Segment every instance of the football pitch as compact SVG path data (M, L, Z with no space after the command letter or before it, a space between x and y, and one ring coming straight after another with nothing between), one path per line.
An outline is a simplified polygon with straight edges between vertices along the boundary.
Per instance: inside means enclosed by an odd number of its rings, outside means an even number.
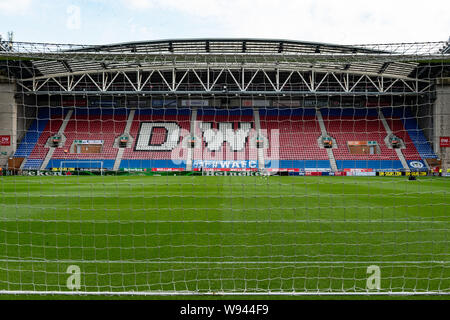
M0 180L0 292L67 292L68 266L78 266L80 271L80 292L167 294L244 294L389 293L450 293L449 229L450 225L450 178L421 177L416 181L408 181L406 177L272 177L132 176L102 176L12 177L2 176ZM369 266L379 267L380 285L375 290L367 287Z

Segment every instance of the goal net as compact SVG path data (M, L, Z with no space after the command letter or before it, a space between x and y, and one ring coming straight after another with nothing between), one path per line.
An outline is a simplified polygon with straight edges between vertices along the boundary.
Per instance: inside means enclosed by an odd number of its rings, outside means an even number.
M449 226L450 222L450 95L448 42L354 46L334 46L276 42L175 42L125 47L99 47L0 42L0 264L0 294L188 295L207 294L240 295L339 295L450 294ZM179 52L177 60L169 50ZM224 57L216 59L215 50Z

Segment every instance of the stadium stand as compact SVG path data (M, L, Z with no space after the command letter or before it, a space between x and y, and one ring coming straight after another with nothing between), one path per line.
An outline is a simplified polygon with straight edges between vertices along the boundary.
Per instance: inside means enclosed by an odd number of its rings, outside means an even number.
M26 158L23 167L25 169L39 169L43 159L42 155L30 156L37 145L38 149L39 147L38 141L41 135L46 129L48 122L51 117L51 112L49 108L43 108L39 110L36 118L29 127L15 153L14 157L19 158Z
M161 123L174 122L187 133L190 131L190 109L149 109L145 110L137 110L130 130L130 134L134 140L131 148L126 148L120 165L120 169L129 168L173 168L182 169L186 167L185 154L178 154L173 160L174 150L168 151L161 150L155 151L139 151L136 147L139 132L141 127L141 123L146 122L154 122ZM164 141L167 132L162 128L155 128L149 142L151 144L157 145ZM180 137L179 142L182 142Z
M385 108L382 110L393 132L405 141L407 148L403 151L406 159L413 160L437 158L437 155L434 153L430 144L426 138L416 119L412 115L411 111L407 108Z
M92 161L103 161L103 168L112 169L117 153L118 149L113 147L115 138L121 134L125 128L127 111L126 109L80 109L76 108L64 132L66 139L64 146L56 148L47 168L59 168L61 161L72 161L79 168L91 168L100 167L99 163L96 164ZM103 141L103 145L99 153L76 153L70 150L75 140L98 140Z
M402 169L403 167L397 155L394 150L387 147L384 141L387 134L381 122L375 109L322 109L322 113L328 134L336 139L338 148L332 150L339 169L363 168L380 169ZM379 148L379 154L351 154L347 144L350 141L376 141Z
M135 116L130 118L129 134L131 142L123 151L122 158L118 158L119 169L134 168L161 168L186 169L187 158L186 145L182 146L182 142L185 136L193 134L202 140L201 145L196 145L192 154L192 161L205 160L258 160L258 149L249 143L254 137L256 131L248 130L243 149L232 151L229 143L225 138L220 150L211 150L203 137L204 129L199 127L198 123L206 123L206 127L216 130L221 126L230 126L234 131L242 127L244 123L252 129L256 126L253 108L219 109L204 107L196 109L196 126L191 126L191 115L195 116L189 108L166 108L136 109ZM386 144L387 132L375 108L356 109L352 108L321 108L323 123L329 136L337 141L332 150L338 170L359 168L378 170L404 169L396 150ZM326 149L320 146L321 128L314 109L303 108L291 109L268 109L262 108L258 110L261 133L267 137L269 144L264 150L265 168L273 168L310 170L331 170L329 155ZM101 164L104 169L112 170L120 147L114 142L124 133L130 109L75 108L63 133L65 138L63 145L56 147L46 168L59 168L62 161L76 162L75 166L79 168L99 168ZM48 108L41 108L37 117L30 126L15 154L26 159L23 169L38 170L48 153L49 147L46 142L59 131L68 109ZM403 141L405 147L401 151L411 168L417 168L417 162L424 163L426 158L436 158L428 141L409 110L405 108L384 108L382 112L392 133ZM373 154L353 154L347 145L348 141L376 141L378 152ZM74 142L79 140L92 141L101 141L103 147L96 153L78 153L74 151ZM170 149L157 149L167 141L169 132L163 124L176 124L178 139ZM138 145L139 135L147 135L144 146ZM156 123L149 129L143 127L143 123ZM145 146L158 146L152 150ZM416 162L416 167L411 166L411 162Z
M57 133L63 121L60 116L56 115L49 118L47 125L41 134L33 150L29 156L27 161L23 169L40 169L41 165L49 150L49 148L45 146L49 138L53 135Z
M221 110L210 108L212 109L199 109L197 115L197 122L210 123L213 130L218 130L219 123L226 124L231 124L231 128L234 130L240 129L243 123L250 123L250 128L255 128L253 116L253 110L248 108L232 110ZM250 147L249 140L252 136L248 136L242 149L233 152L229 143L225 141L219 151L211 150L203 138L202 146L194 149L194 160L257 160L257 149L254 147ZM196 126L195 131L195 135L202 138L202 129Z
M317 141L321 134L320 128L315 116L315 109L260 109L260 115L261 129L266 132L271 146L266 157L275 160L279 160L279 169L293 168L306 169L321 168L330 169L330 165L326 150L320 148ZM273 130L278 130L279 134L279 148L272 146L273 142L273 138L272 134ZM274 152L279 154L272 154Z

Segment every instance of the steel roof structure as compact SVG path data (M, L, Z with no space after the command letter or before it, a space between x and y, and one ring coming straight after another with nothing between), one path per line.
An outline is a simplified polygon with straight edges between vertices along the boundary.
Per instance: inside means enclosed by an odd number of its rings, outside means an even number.
M225 92L235 94L278 94L387 95L419 94L429 90L437 73L447 72L449 63L442 63L450 58L448 42L408 43L352 46L284 40L260 39L178 39L90 46L82 45L9 42L0 43L0 68L7 67L8 77L15 80L24 92L36 94L114 94L118 93L151 94L212 94Z

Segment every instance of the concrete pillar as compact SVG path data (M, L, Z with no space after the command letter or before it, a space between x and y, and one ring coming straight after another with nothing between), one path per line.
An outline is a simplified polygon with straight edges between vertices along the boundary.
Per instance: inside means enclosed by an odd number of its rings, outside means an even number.
M15 85L10 83L0 83L0 136L10 136L10 146L0 146L0 166L4 166L8 163L8 158L13 155L16 150L17 146L17 107L16 102L14 97L15 91Z
M439 79L439 80L436 86L436 100L434 108L434 113L433 117L434 121L434 133L435 131L433 142L434 146L434 150L436 150L442 162L442 167L445 171L450 168L450 148L440 148L440 137L445 136L450 137L450 79Z

